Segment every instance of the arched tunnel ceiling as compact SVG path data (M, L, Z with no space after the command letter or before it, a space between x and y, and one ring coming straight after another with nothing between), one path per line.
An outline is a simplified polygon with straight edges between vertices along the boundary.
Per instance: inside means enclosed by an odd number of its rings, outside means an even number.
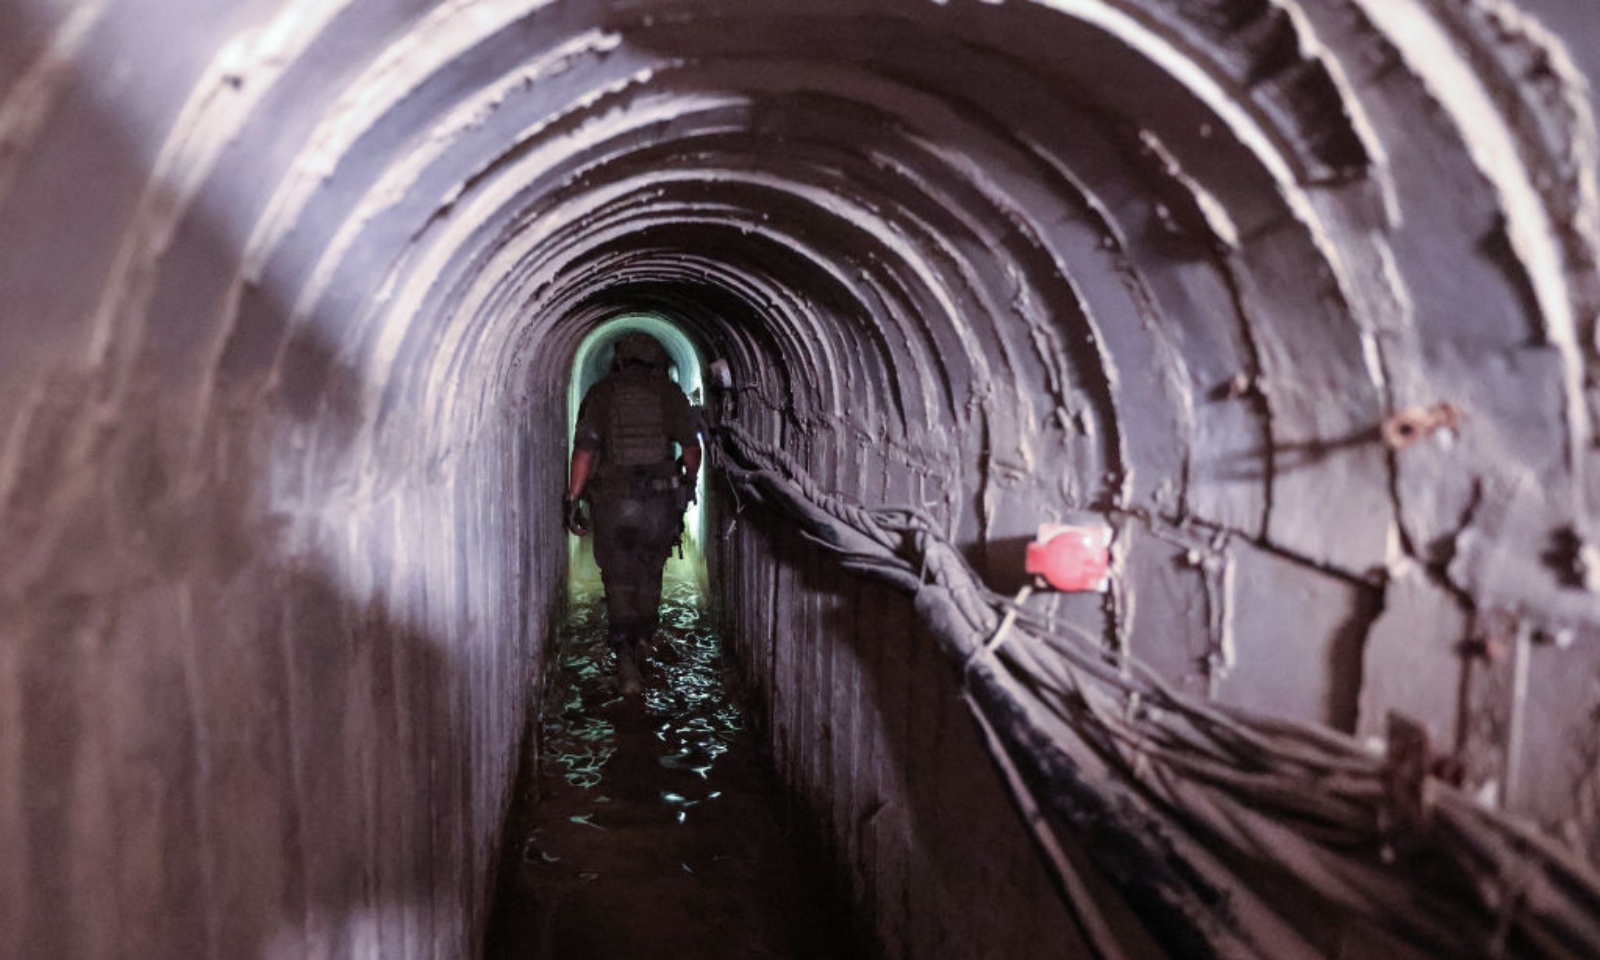
M13 12L36 40L32 62L12 64L4 173L13 222L26 222L30 149L94 95L155 160L129 227L113 247L79 252L112 267L81 340L91 356L122 365L170 353L143 317L176 308L196 315L187 328L225 330L206 369L180 370L201 388L272 364L283 336L318 339L376 395L415 382L424 424L453 419L454 376L479 377L491 395L507 376L549 375L503 358L572 350L562 321L664 297L713 351L738 351L744 370L806 371L779 390L805 416L841 416L933 456L979 431L999 472L1058 475L1062 504L1146 510L1264 538L1287 552L1360 578L1393 561L1393 529L1416 556L1450 535L1494 462L1513 460L1576 491L1591 431L1582 395L1593 350L1594 284L1560 268L1593 255L1592 122L1559 98L1575 76L1527 23L1475 9L1455 18L1458 32L1499 25L1504 72L1541 55L1545 87L1450 92L1467 66L1415 37L1413 6L1068 1L1034 4L819 5L452 3L414 12L361 3L254 5L256 23L206 61L203 26L193 23L184 56L115 90L86 91L62 63L140 33L130 4ZM1475 413L1461 452L1408 454L1403 464L1363 438L1392 410L1445 400ZM1484 371L1508 351L1560 371L1561 387L1513 399L1527 370ZM222 234L245 251L232 271L168 269ZM109 358L111 327L147 329L143 350ZM1497 95L1504 113L1463 114ZM1227 383L1245 384L1230 403L1211 399ZM236 12L208 29L240 28Z
M556 473L571 365L586 337L614 318L648 313L678 325L707 359L727 358L753 426L866 500L919 499L999 589L1016 586L1019 546L1042 521L1092 517L1116 528L1114 588L1067 612L1214 698L1373 734L1398 703L1508 768L1523 701L1472 728L1461 718L1505 691L1468 682L1508 636L1573 654L1537 669L1569 693L1593 680L1600 623L1596 437L1600 222L1592 80L1600 75L1600 46L1540 25L1594 21L1585 0L1009 0L538 2L15 0L0 6L0 349L0 629L21 622L39 650L70 632L28 611L43 596L111 636L124 618L171 647L105 646L125 658L212 668L224 719L241 657L192 642L194 603L261 599L233 582L261 554L288 554L297 591L351 602L357 614L281 616L287 634L382 620L421 674L512 682L485 624L527 630L545 610L521 592L558 534L512 501ZM1597 790L1589 704L1576 694L1525 711L1551 744L1505 792L1548 820L1568 819ZM492 835L502 768L450 740L481 782L465 847ZM275 682L289 701L327 650L290 639ZM317 744L316 708L347 693L333 685L307 694L295 736ZM475 729L516 728L498 688L483 694ZM130 730L170 732L129 693ZM20 730L19 696L0 696L0 730ZM284 804L286 823L317 806L314 785ZM0 738L0 771L21 767L22 741ZM307 843L349 832L308 815ZM0 817L34 828L13 792ZM309 751L336 784L341 754ZM138 591L173 588L172 612ZM5 660L0 694L24 684ZM303 778L292 756L269 773ZM301 553L336 558L306 573Z

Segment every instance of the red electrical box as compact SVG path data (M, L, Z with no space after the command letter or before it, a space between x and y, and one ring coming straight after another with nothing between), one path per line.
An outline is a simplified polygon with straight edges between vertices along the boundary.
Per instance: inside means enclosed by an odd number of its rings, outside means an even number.
M1111 530L1101 526L1088 527L1053 524L1045 524L1040 527L1035 540L1027 546L1025 572L1039 576L1052 588L1065 592L1105 591L1109 580Z

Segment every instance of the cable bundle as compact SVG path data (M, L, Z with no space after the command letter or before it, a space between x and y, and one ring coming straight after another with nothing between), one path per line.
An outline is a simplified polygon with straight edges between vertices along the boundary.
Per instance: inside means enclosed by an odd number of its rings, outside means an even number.
M917 611L961 675L965 700L1047 865L1097 957L1113 960L1127 956L1126 937L1099 907L1098 889L1108 880L1156 943L1170 956L1289 960L1374 955L1592 960L1600 955L1600 877L1564 849L1499 812L1484 809L1438 779L1398 783L1394 765L1333 730L1229 709L1179 692L1133 657L1116 653L1072 625L1048 618L987 588L925 513L910 507L865 508L823 491L787 453L724 423L713 429L720 468L737 488L779 510L850 570L879 579L911 595ZM1094 877L1079 867L1085 858L1095 866Z

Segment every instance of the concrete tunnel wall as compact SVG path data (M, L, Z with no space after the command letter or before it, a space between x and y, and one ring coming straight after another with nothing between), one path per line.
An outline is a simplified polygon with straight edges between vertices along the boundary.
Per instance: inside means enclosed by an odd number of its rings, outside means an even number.
M826 485L862 502L914 503L936 514L998 590L1021 584L1020 547L1041 520L1100 519L1117 530L1112 592L1052 600L1057 614L1150 661L1176 684L1233 704L1378 735L1390 707L1417 716L1466 763L1468 781L1594 854L1597 834L1595 499L1596 140L1589 88L1600 26L1581 3L1061 0L1048 3L720 3L40 2L0 4L0 896L0 955L15 956L468 956L480 935L501 817L567 558L554 509L564 473L567 374L584 335L615 315L656 312L734 369L740 423L796 454ZM897 595L842 577L796 536L711 483L711 561L741 657L758 683L778 765L831 844L886 956L1020 956L1074 936L953 697L953 681ZM1447 401L1461 424L1396 450L1380 442L1386 417Z

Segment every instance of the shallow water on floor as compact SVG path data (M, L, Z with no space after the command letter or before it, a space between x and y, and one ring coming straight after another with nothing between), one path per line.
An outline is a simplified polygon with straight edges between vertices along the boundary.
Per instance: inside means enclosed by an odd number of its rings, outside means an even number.
M657 760L664 768L691 771L709 784L714 766L743 728L741 711L731 699L719 634L693 582L673 579L664 585L659 628L653 648L645 659L646 688L638 704L628 704L617 691L613 658L604 642L606 613L597 590L575 595L569 620L559 635L555 674L540 731L542 765L545 776L559 776L574 787L601 788L605 766L617 750L617 729L613 713L621 707L637 706L648 720L660 745ZM661 799L682 813L705 800L713 799L718 791L690 788L687 792L667 791Z
M631 698L619 694L605 637L605 613L598 589L574 595L568 620L555 639L539 738L536 805L513 820L521 834L507 839L520 853L511 890L503 892L486 953L497 960L762 960L850 960L864 955L853 946L852 924L833 889L803 866L802 847L788 831L783 796L744 719L736 673L723 655L722 640L693 580L673 578L665 584L660 629L643 665L644 693Z

